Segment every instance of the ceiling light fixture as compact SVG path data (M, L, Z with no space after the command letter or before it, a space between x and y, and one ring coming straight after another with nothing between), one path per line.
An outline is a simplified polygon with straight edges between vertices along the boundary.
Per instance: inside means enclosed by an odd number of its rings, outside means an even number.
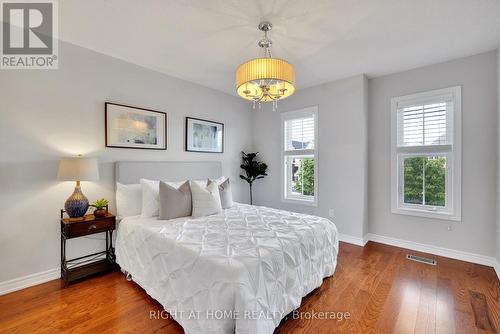
M294 87L295 75L293 66L287 61L280 59L272 58L270 49L272 42L268 37L268 33L272 28L271 22L261 22L257 28L264 33L264 38L257 43L264 51L264 57L250 60L240 65L236 71L236 86L238 95L243 98L252 101L254 109L257 104L261 108L261 102L272 102L274 111L277 107L278 100L281 100L293 94L295 89Z

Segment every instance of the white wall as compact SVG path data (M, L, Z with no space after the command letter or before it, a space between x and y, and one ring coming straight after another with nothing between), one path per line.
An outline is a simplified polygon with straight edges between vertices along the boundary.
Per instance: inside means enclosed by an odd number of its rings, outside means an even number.
M79 153L100 158L101 181L94 183L82 183L83 191L91 201L101 196L113 200L114 160L220 160L223 164L223 172L236 180L234 194L236 200L247 201L247 191L239 177L240 150L249 150L251 142L251 113L248 104L236 97L180 80L107 56L61 42L59 70L50 71L36 70L0 71L0 229L0 282L58 267L59 263L59 210L75 185L69 182L61 183L56 180L58 161L61 157L73 156ZM168 151L156 151L104 148L104 104L105 100L168 112ZM218 121L225 122L225 154L205 154L184 152L184 117L188 115ZM101 239L69 240L69 252L71 256L87 251L94 251L103 244Z
M496 54L494 51L453 61L399 73L369 80L369 207L370 233L490 256L495 254L496 179L497 93ZM455 222L392 214L390 207L390 103L391 97L451 86L462 85L463 112L462 159L462 222Z
M254 186L255 196L255 204L279 208L327 217L330 208L334 208L335 216L333 220L341 233L359 238L363 237L367 224L366 220L367 154L367 135L366 78L362 75L298 91L291 97L279 103L278 110L273 112L269 105L253 112L253 149L260 152L260 156L269 166L269 176L256 182ZM318 105L319 164L318 207L313 207L281 202L280 183L282 175L280 155L281 157L280 112L291 111L314 105Z

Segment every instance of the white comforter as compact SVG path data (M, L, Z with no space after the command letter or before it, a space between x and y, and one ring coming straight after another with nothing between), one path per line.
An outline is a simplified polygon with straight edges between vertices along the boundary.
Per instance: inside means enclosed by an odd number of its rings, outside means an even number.
M164 307L181 325L187 333L272 333L283 317L300 305L302 297L321 285L324 277L334 274L338 249L338 233L335 225L329 219L263 207L237 204L220 214L195 219L188 217L165 221L135 217L124 218L119 224L116 247L117 261L148 294L161 303Z

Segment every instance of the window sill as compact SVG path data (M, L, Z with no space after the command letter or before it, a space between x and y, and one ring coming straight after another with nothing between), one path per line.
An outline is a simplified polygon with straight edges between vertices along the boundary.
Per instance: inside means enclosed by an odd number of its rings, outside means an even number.
M394 208L390 211L394 214L398 214L405 215L422 217L436 219L451 221L455 221L460 222L462 217L449 213L445 212L440 212L425 210L406 208Z
M281 201L285 203L296 204L298 204L308 206L317 207L317 201L316 199L311 201L311 200L298 199L294 198L282 198Z

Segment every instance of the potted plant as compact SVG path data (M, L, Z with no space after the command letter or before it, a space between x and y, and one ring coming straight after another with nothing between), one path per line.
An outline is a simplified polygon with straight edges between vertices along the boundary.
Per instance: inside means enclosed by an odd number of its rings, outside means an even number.
M99 199L90 204L90 206L94 207L96 209L93 213L95 217L102 217L106 216L107 212L107 209L109 202L107 199L101 198L103 199Z
M245 171L245 175L240 175L240 178L248 182L250 190L250 204L253 204L252 187L255 180L261 179L268 175L266 172L268 167L265 163L257 160L258 152L252 153L248 153L242 152L242 157L243 163L239 166Z

